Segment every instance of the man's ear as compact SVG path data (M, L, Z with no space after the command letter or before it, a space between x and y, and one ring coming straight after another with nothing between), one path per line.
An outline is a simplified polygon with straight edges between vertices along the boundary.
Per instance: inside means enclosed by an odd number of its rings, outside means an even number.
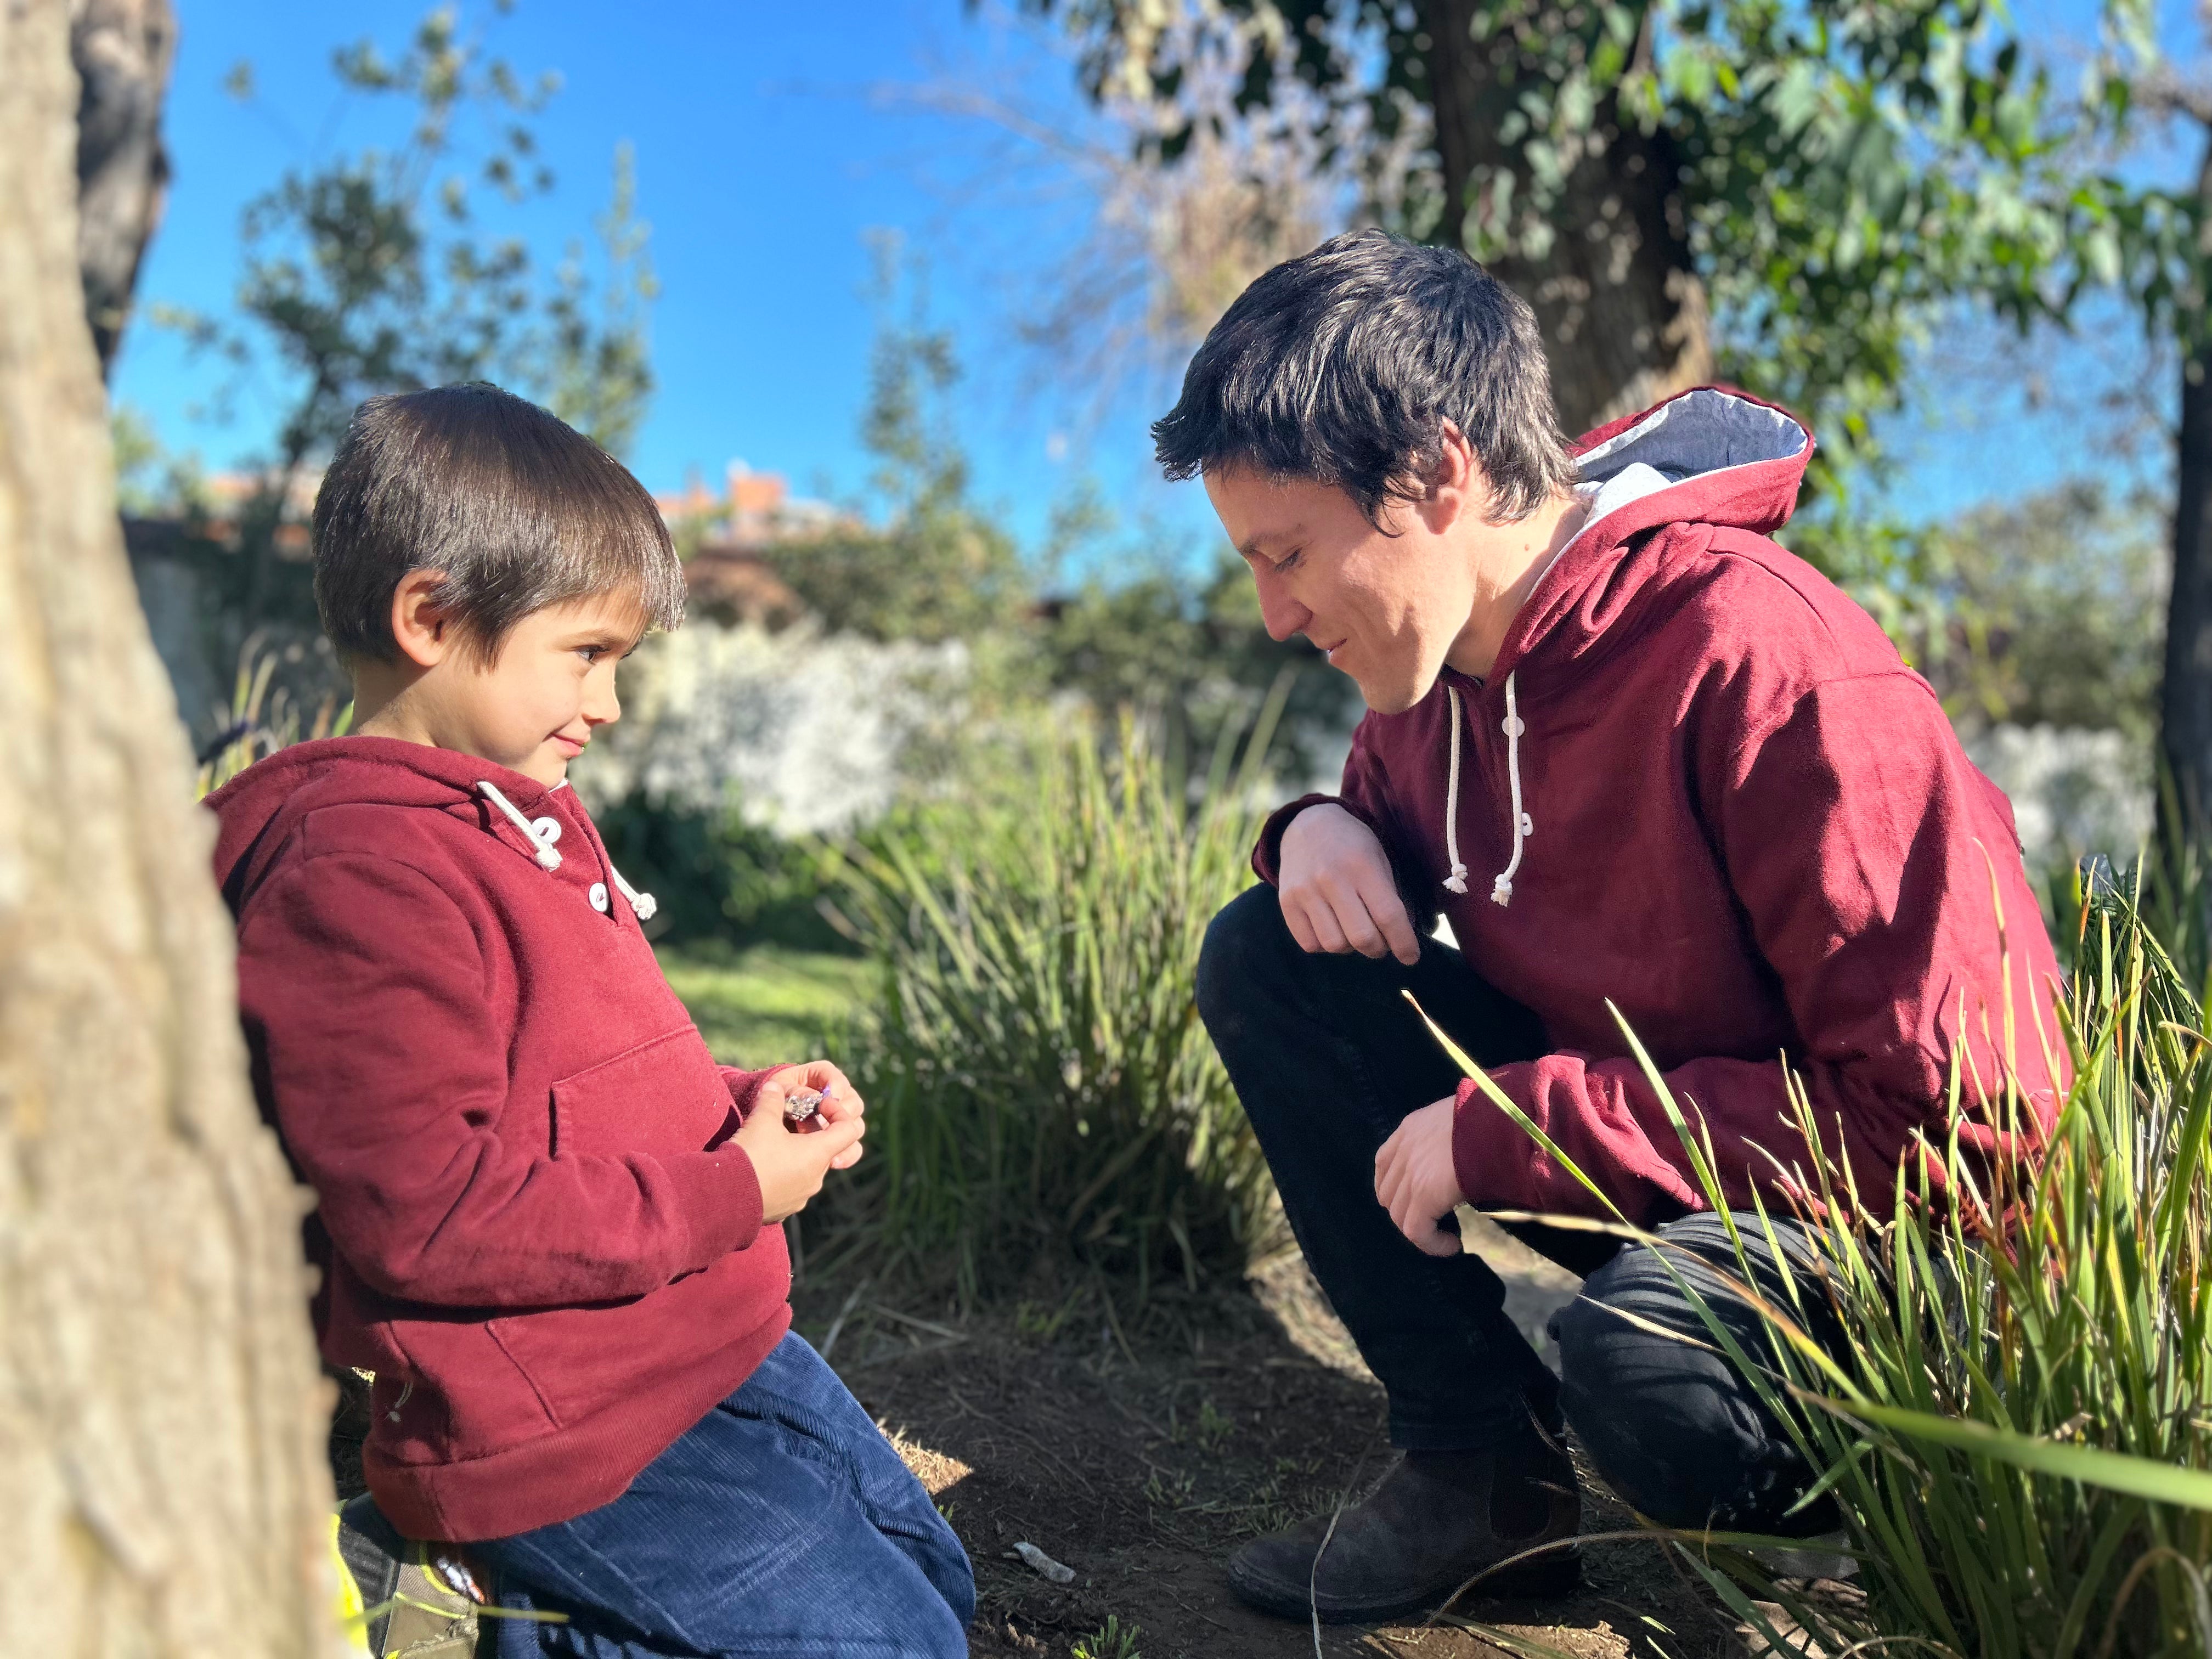
M436 597L445 579L441 572L420 568L408 572L397 585L392 596L390 621L394 641L404 659L426 670L442 661L453 647L456 629Z
M1479 521L1487 522L1492 493L1487 477L1468 440L1453 422L1445 419L1443 422L1438 459L1431 472L1428 494L1416 507L1431 533L1443 533L1470 513Z

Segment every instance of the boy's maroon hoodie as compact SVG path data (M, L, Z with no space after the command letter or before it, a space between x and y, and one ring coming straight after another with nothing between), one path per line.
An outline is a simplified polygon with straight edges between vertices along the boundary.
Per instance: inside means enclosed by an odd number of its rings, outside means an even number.
M238 924L240 1000L259 1102L320 1202L308 1225L309 1249L324 1270L313 1310L326 1358L376 1373L364 1473L381 1510L408 1536L462 1541L509 1535L602 1505L747 1376L788 1327L789 1269L781 1230L763 1225L763 1200L750 1158L728 1141L765 1075L720 1069L660 971L597 832L575 796L468 756L390 739L358 737L300 744L253 766L209 800L221 821L216 872ZM498 804L501 797L535 827L526 833Z
M1806 1165L1804 1143L1787 1125L1781 1056L1802 1076L1829 1146L1847 1149L1864 1199L1885 1209L1898 1160L1922 1129L1941 1147L1952 1060L1965 1034L1967 1100L2011 1065L2043 1120L2054 1111L2056 962L2025 875L2009 804L1966 757L1933 693L1867 614L1814 570L1765 538L1789 518L1813 441L1788 414L1727 390L1703 387L1590 434L1578 447L1591 520L1540 579L1484 681L1451 672L1413 708L1361 721L1337 799L1381 837L1419 919L1443 911L1472 966L1542 1019L1552 1053L1492 1073L1503 1090L1638 1223L1705 1206L1681 1145L1605 1004L1616 1004L1695 1124L1702 1113L1732 1202L1774 1178L1760 1147L1786 1165ZM1453 1150L1462 1190L1477 1206L1601 1216L1598 1201L1469 1082L1458 1093ZM1274 880L1282 830L1311 795L1273 815L1254 857L1261 878Z

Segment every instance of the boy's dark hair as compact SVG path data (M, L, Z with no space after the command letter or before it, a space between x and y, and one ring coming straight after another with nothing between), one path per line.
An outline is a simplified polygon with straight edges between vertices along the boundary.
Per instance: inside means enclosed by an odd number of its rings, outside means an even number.
M1559 429L1538 325L1529 306L1460 252L1407 243L1377 229L1338 236L1259 276L1215 325L1189 364L1177 404L1152 428L1158 462L1174 481L1225 467L1249 466L1275 477L1316 480L1343 489L1378 529L1387 501L1421 500L1441 456L1443 421L1449 420L1468 440L1490 483L1492 522L1522 520L1575 480L1577 470Z
M685 594L684 569L652 497L619 462L545 410L484 382L368 398L356 410L321 483L313 511L314 590L323 628L342 659L391 661L397 649L390 623L393 592L407 572L430 568L444 574L439 595L471 652L489 663L517 623L547 606L618 592L634 597L648 627L674 628L682 619Z

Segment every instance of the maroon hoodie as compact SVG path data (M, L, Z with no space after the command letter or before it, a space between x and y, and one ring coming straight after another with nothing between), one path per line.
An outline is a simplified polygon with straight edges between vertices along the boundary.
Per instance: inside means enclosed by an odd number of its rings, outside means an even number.
M2008 803L1966 759L1934 694L1867 614L1819 574L1765 538L1790 516L1813 441L1796 420L1741 394L1705 387L1591 433L1578 447L1591 520L1537 581L1485 680L1446 670L1429 696L1403 714L1368 714L1357 731L1338 802L1376 831L1419 920L1443 912L1472 966L1542 1020L1552 1053L1493 1073L1502 1089L1638 1223L1705 1206L1684 1150L1605 1005L1617 1005L1694 1124L1703 1114L1732 1203L1778 1182L1765 1153L1802 1168L1807 1152L1788 1121L1780 1058L1802 1074L1832 1151L1840 1138L1866 1198L1885 1210L1895 1168L1918 1130L1942 1144L1946 1094L1963 1034L1968 1101L2010 1066L2045 1121L2054 1110L2056 963L2025 873ZM1453 1150L1461 1189L1476 1206L1599 1216L1602 1206L1469 1082L1458 1092ZM1261 877L1274 880L1282 829L1312 795L1273 814L1254 856Z
M391 739L356 737L298 744L258 763L209 799L220 821L216 872L238 924L241 1009L260 1105L320 1203L308 1226L309 1251L324 1271L313 1311L325 1357L376 1373L364 1473L381 1510L407 1535L448 1541L503 1537L602 1505L748 1375L788 1327L789 1267L781 1229L768 1226L750 1160L728 1141L765 1075L720 1069L658 967L623 882L576 796L468 756Z

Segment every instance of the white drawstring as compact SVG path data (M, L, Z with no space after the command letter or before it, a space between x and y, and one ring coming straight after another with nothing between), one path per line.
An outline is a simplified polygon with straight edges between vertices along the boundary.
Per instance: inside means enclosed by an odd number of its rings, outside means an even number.
M1447 685L1450 713L1450 745L1447 814L1445 830L1447 854L1450 860L1450 872L1443 884L1447 890L1460 896L1467 894L1468 867L1461 861L1456 843L1457 798L1461 758L1461 735L1462 713L1456 689Z
M1522 807L1522 788L1518 769L1518 739L1527 729L1516 713L1515 674L1509 672L1504 686L1506 714L1501 727L1508 738L1508 757L1513 830L1513 850L1508 866L1495 877L1491 900L1502 907L1510 905L1513 890L1512 878L1522 862L1524 840L1533 833L1533 822ZM1456 722L1454 733L1455 749L1457 739Z
M641 923L649 921L657 911L657 902L652 894L634 890L609 860L608 867L617 886L631 907L637 919Z
M561 857L551 843L555 836L542 836L534 823L490 781L479 780L475 787L510 819L523 834L532 848L537 862L548 872L557 871L561 866Z
M562 859L552 845L561 833L558 820L549 817L534 823L489 781L478 781L475 787L518 827L532 845L538 865L550 872L560 869ZM615 884L641 923L649 921L657 911L657 902L651 894L633 889L609 860L607 866ZM547 827L541 832L540 823Z

